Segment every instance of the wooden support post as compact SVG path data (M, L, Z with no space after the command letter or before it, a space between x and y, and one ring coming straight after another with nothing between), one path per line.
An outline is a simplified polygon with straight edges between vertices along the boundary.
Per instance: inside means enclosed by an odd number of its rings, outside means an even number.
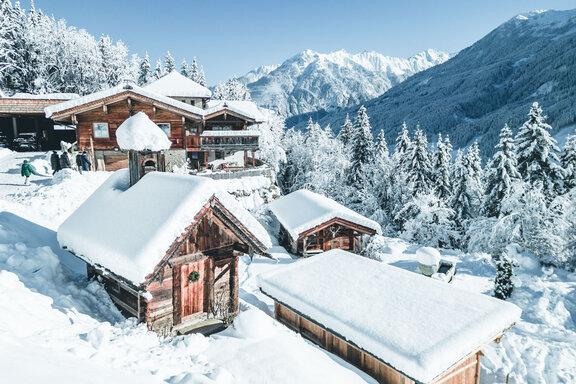
M103 104L103 111L104 115L107 115L108 113L108 108L106 104Z
M255 165L255 151L252 151L252 166L254 169Z
M133 107L132 106L132 101L130 97L128 98L127 99L127 103L129 108Z
M244 168L247 168L247 152L245 149L244 154Z
M73 124L76 125L78 124L78 122L76 114L72 114L71 119Z
M17 122L17 118L16 117L12 117L12 123L13 133L13 137L14 139L17 138L18 134Z
M156 106L153 106L153 116L155 117L157 113L157 109Z
M99 168L95 158L94 147L93 139L92 135L89 136L90 140L90 153L91 161L93 168L93 170L98 171L99 169L97 168Z

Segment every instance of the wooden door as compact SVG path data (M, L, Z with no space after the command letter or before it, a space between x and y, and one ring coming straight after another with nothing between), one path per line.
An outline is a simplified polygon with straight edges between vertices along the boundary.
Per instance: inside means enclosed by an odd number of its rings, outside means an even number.
M204 305L206 278L206 260L202 260L197 262L181 265L181 271L180 276L181 280L181 318L205 311Z

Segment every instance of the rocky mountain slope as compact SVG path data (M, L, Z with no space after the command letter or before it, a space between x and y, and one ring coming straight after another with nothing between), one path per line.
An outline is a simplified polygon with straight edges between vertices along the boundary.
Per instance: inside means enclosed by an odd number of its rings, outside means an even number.
M291 116L321 110L331 110L337 107L345 107L357 104L378 96L416 73L448 60L449 55L440 51L429 49L407 59L387 56L374 52L365 52L358 54L350 54L343 50L325 54L307 50L292 57L280 65L260 67L239 78L249 89L253 100L264 107L278 108L283 115Z

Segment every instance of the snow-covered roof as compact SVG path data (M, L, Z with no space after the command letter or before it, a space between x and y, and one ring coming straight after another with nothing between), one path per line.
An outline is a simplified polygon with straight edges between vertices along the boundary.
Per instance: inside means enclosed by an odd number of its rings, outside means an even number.
M168 150L172 144L164 132L143 112L139 112L124 121L119 127L116 132L117 142L120 148L124 150L128 150L145 151L143 150L157 151Z
M405 375L419 382L430 382L470 353L474 353L486 343L491 341L520 319L521 311L516 305L481 294L465 291L440 281L340 250L331 250L315 257L299 261L268 274L259 276L259 285L264 293L311 319L377 357Z
M216 131L212 131L209 130L202 132L201 137L253 137L260 136L260 132L255 130L234 130Z
M271 241L265 229L225 191L221 191L213 180L202 177L159 172L153 172L146 175L129 189L129 174L127 168L116 172L81 205L58 229L58 240L61 245L90 264L99 265L136 284L142 283L162 259L173 242L195 221L195 217L213 196L239 221L246 230L266 248L271 247Z
M40 94L20 93L16 93L9 98L16 99L39 100L67 100L74 99L79 97L79 95L75 93L54 93Z
M204 111L206 116L224 110L226 110L237 113L243 116L249 117L257 122L263 122L266 120L264 116L260 111L258 107L254 102L250 101L228 100L211 100L207 103L207 107Z
M151 91L170 97L181 97L204 98L208 98L212 95L210 90L176 71L173 71L144 87L144 89Z
M171 98L150 90L142 88L133 84L122 84L108 89L90 94L74 99L46 107L44 110L47 118L50 118L53 114L103 99L125 92L131 92L138 95L159 101L170 106L189 112L196 115L203 116L204 112L202 109Z
M335 218L339 218L375 230L378 234L382 233L380 225L374 221L363 216L329 198L307 190L298 190L280 198L274 201L269 204L270 209L277 218L282 226L287 230L293 240L297 240L301 234L315 227Z

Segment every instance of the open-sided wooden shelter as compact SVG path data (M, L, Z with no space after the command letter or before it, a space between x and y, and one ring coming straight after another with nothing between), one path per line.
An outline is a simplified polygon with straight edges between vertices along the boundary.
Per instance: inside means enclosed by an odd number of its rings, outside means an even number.
M364 236L369 236L382 232L379 224L326 197L307 190L297 190L270 203L269 208L281 224L279 238L282 244L292 252L305 256L319 253L332 249L341 249L353 252L360 253L364 245Z
M228 322L238 309L238 256L245 254L264 254L271 243L267 233L258 222L231 197L224 192L218 192L214 181L206 178L158 172L147 173L134 185L130 187L128 170L120 170L115 173L62 224L57 234L60 245L87 263L88 276L100 279L114 302L123 313L146 323L150 329L166 335L187 332L193 329Z
M432 383L437 384L478 384L480 380L480 362L483 346L498 339L520 318L521 310L513 304L484 295L462 290L440 281L340 250L331 250L315 257L298 261L293 264L260 277L260 290L275 301L275 317L281 322L328 351L335 354L369 374L381 383L398 384Z

